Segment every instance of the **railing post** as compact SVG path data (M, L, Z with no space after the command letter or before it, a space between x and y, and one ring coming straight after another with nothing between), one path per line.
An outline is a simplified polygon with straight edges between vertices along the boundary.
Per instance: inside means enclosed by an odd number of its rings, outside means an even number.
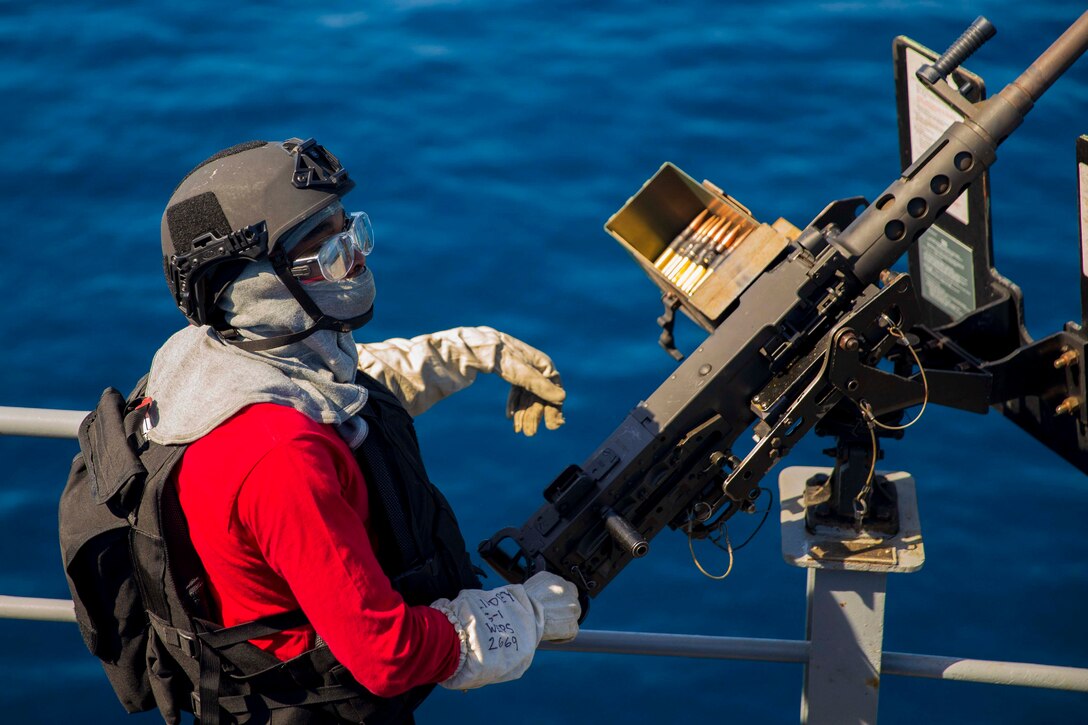
M883 474L896 489L899 512L899 533L889 538L871 538L849 531L821 527L818 532L808 531L805 520L804 495L806 482L817 473L829 473L829 468L793 467L783 471L779 480L781 509L783 556L789 564L808 569L806 634L811 646L805 667L800 720L805 725L875 724L877 720L883 639L886 574L916 571L925 562L913 478L902 472Z
M801 722L810 725L853 723L876 724L881 668L886 574L809 568L807 580L807 612L806 635L810 643L810 657L805 667L801 709Z

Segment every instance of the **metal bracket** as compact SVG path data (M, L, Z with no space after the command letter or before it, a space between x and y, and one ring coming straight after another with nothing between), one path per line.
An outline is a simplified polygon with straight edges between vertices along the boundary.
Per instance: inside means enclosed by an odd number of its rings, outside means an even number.
M816 358L806 365L806 371L815 370L811 377L793 380L787 389L791 391L804 387L775 420L768 415L763 421L760 438L746 457L729 475L723 485L723 490L733 501L742 502L758 491L758 483L777 461L845 396L857 400L871 395L881 403L877 414L903 408L921 400L921 384L873 368L896 341L880 322L891 313L899 326L908 327L916 321L917 305L909 275L889 276L886 287L869 293L873 296L857 306L857 310L843 319L830 336L831 341L816 370ZM892 393L901 397L886 396L880 389L892 379L895 383ZM774 396L761 393L755 397L772 405ZM858 377L864 368L869 387L863 387Z
M684 355L676 348L674 334L675 314L680 305L680 299L671 293L663 293L662 300L664 307L664 311L657 321L662 330L659 340L659 345L678 362L683 360Z

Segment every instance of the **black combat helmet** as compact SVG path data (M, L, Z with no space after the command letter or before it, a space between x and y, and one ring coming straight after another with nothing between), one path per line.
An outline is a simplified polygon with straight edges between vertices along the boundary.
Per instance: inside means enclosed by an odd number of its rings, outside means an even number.
M285 235L311 216L338 201L355 186L335 156L313 140L290 139L280 144L254 140L221 151L194 168L174 190L161 220L161 235L165 276L179 308L193 324L214 326L228 343L250 350L268 349L298 341L322 328L348 332L369 321L372 311L344 321L323 314L291 272L283 242ZM244 263L269 257L277 275L315 323L304 331L265 340L244 341L225 322L215 304L227 285L239 274Z

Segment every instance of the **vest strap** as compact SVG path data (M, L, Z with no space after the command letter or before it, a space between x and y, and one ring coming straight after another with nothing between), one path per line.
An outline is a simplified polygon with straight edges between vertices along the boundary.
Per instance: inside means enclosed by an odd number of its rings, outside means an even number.
M269 636L307 624L308 620L300 609L271 615L252 621L228 627L221 627L210 622L206 623L208 631L199 633L200 640L210 647L222 649L250 640Z
M200 693L194 703L195 709L199 709L199 714L194 713L202 725L220 725L220 708L219 697L222 669L221 659L217 650L213 647L202 646L199 658L199 682L193 692Z
M242 714L251 712L255 701L262 702L268 710L273 710L323 704L344 701L358 696L358 691L342 685L334 685L305 691L305 695L299 696L297 691L292 693L289 700L277 698L271 695L263 694L254 694L223 697L219 698L219 706L231 714ZM201 720L201 725L206 721Z
M197 638L195 634L172 626L152 612L148 611L149 622L157 635L168 646L179 649L190 658L196 659L199 654Z
M254 639L268 636L309 623L301 610L293 610L288 612L272 615L250 622L226 628L218 628L215 624L198 620L208 627L208 631L197 634L174 627L151 611L147 612L150 621L159 638L168 645L180 649L190 657L195 658L199 656L198 640L213 648L222 649Z

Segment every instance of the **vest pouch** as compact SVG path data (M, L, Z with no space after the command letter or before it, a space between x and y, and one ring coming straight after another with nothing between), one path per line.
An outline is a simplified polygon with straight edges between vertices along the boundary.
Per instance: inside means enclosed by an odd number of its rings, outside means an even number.
M138 589L132 578L127 527L118 527L92 537L72 555L65 555L66 574L73 598L78 626L88 650L102 661L102 665L122 705L131 713L144 711L155 707L146 670L143 664L148 636L146 615L141 605Z
M129 522L121 500L130 489L142 485L143 468L134 453L106 452L109 440L125 442L123 419L125 400L112 387L104 393L98 407L84 421L80 428L79 438L82 451L73 462L59 506L59 531L62 557L80 631L88 650L102 661L103 667L122 705L130 712L141 712L155 707L144 664L148 622L133 573L129 539Z

